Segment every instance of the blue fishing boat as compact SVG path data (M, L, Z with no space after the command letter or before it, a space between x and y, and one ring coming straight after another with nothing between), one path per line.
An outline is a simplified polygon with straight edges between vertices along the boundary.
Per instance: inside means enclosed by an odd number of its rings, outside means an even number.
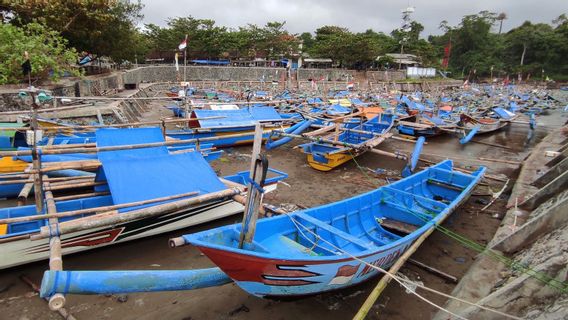
M343 129L324 137L321 142L311 142L300 146L307 157L308 164L314 169L322 171L328 171L333 169L377 146L389 137L389 132L393 126L394 122L394 116L389 114L381 114L351 129ZM325 140L337 142L333 143L325 142ZM344 147L340 143L345 143Z
M78 214L63 217L58 220L61 225L68 223L80 223L86 219L98 219L101 212L109 213L110 207L121 206L113 210L111 215L120 215L151 207L158 209L160 205L215 193L228 189L227 183L244 185L248 172L241 172L220 179L199 152L171 153L163 146L159 147L97 152L97 157L101 164L93 181L100 183L94 187L95 195L79 196L72 200L55 200L56 211L60 214L81 210ZM188 207L181 208L151 217L145 217L131 221L104 227L95 227L61 236L63 254L67 254L171 231L206 222L242 212L244 206L229 196L213 199ZM45 213L45 207L38 217L35 205L30 205L0 209L0 249L2 253L0 264L1 269L48 258L49 252L49 238L34 242L30 241L30 235L39 233L43 229L50 228L49 221L41 216ZM133 129L99 129L96 133L97 147L105 147L164 142L160 128L135 128ZM267 181L270 188L275 188L277 182L288 176L284 173L270 168L274 175ZM13 218L21 219L16 222L1 222ZM145 204L127 206L141 202Z
M208 137L221 137L212 143L214 147L225 147L252 143L254 134L254 127L257 122L262 123L264 132L262 138L267 139L273 129L287 129L290 125L290 121L282 117L273 107L261 106L255 106L232 110L204 110L196 109L192 111L189 119L189 129L171 130L167 131L167 135L172 138L183 140L190 139L198 139ZM233 137L223 138L223 136L231 135L244 134L240 137Z
M388 268L422 233L440 223L462 203L466 201L486 169L482 168L470 175L453 170L451 161L447 160L412 176L362 195L323 206L262 220L257 223L254 241L242 248L237 247L241 224L232 225L183 236L184 243L195 245L246 292L260 297L281 296L294 296L319 293L359 283L379 273L373 266ZM416 230L406 235L388 230L385 226L391 221L413 226Z
M461 204L466 201L484 174L485 168L481 167L470 175L454 170L452 160L447 160L411 176L361 195L325 205L259 220L256 224L256 231L251 239L240 245L243 224L228 225L169 240L172 246L191 244L203 252L218 268L195 270L76 271L45 271L40 296L48 298L57 293L72 294L89 294L184 290L224 284L233 281L250 294L261 297L302 296L340 289L363 282L379 274L377 267L386 269L396 261L418 237L442 222ZM395 225L405 225L404 232Z

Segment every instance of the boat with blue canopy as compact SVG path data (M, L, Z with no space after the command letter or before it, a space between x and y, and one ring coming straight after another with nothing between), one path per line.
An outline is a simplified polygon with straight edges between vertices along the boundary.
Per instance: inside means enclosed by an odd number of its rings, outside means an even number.
M245 178L249 172L241 172L220 179L200 153L189 151L178 153L169 151L166 146L96 152L100 165L96 171L94 191L96 195L79 196L71 200L54 200L56 212L62 216L59 220L60 225L82 223L86 221L95 221L151 208L156 214L131 221L104 227L95 227L61 236L63 254L67 254L171 231L206 222L242 212L244 206L232 198L229 185L239 185L244 190ZM49 239L32 242L29 238L44 228L54 231L48 219L43 217L46 213L46 208L39 212L34 204L0 209L0 247L3 253L0 263L0 269L47 258L49 254ZM100 129L96 131L97 148L118 148L140 144L163 143L164 139L160 128L135 128L131 129ZM191 201L200 197L210 199L190 206L180 206L168 211L161 211L162 206L174 204L181 201ZM270 168L273 175L268 181L269 190L275 188L277 182L287 177L285 173ZM225 195L211 198L215 194Z

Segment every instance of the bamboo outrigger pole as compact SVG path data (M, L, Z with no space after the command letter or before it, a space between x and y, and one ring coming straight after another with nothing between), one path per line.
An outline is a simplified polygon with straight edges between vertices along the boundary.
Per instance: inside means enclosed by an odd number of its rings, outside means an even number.
M55 218L61 218L74 216L84 214L93 214L99 212L106 212L126 208L154 203L188 197L198 195L199 191L194 191L171 196L162 197L139 201L115 205L92 208L82 209L58 213L49 213L45 215L41 215L18 217L12 218L0 219L0 224L7 224L11 223L32 221Z
M446 219L442 219L433 225L420 236L404 253L395 263L389 270L390 275L385 273L378 283L366 300L357 313L353 318L355 320L364 320L367 314L388 284L392 279L391 274L396 274L399 270L410 257L427 238L434 231L438 225L442 223Z
M240 193L240 189L231 188L187 199L183 199L146 208L139 209L124 213L118 214L116 210L107 211L93 217L86 217L64 222L58 224L57 229L59 234L65 234L94 228L110 226L144 218L158 216L179 210L185 209L191 206L214 200L225 198L229 198ZM37 240L50 237L53 231L56 226L45 226L41 228L39 233L29 237L33 240Z
M49 268L53 271L59 271L63 270L62 255L61 240L58 232L51 236L49 242L50 253L49 260ZM57 213L57 211L52 191L50 190L50 182L44 182L43 187L46 189L45 194L45 199L47 207L47 214L53 215ZM57 310L63 307L65 303L65 297L61 294L56 294L49 298L48 305L51 310ZM55 225L58 229L58 219L55 217L51 217L48 221L50 225Z
M109 151L127 150L147 148L156 147L180 145L201 142L213 141L226 138L234 138L250 136L250 132L221 136L199 138L161 142L148 143L129 145L125 145L101 147L94 147L90 148L80 147L74 148L70 147L66 148L57 148L53 147L41 149L41 155L48 155L65 154L74 153L93 153ZM0 151L0 157L5 156L28 156L33 153L29 150L20 150L18 151Z

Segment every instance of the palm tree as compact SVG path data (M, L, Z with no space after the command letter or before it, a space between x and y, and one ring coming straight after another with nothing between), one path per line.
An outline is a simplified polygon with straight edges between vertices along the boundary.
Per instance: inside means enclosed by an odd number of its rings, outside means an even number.
M507 19L507 17L506 13L502 12L496 17L497 18L495 19L500 21L499 32L500 35L502 31L502 28L503 20Z

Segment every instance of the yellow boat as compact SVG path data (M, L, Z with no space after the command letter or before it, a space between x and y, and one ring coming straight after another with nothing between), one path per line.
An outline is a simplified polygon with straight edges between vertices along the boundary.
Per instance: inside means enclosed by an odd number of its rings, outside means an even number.
M313 168L317 170L326 172L331 170L334 168L339 166L356 157L360 153L353 153L353 155L349 153L336 153L332 154L326 154L322 157L325 158L325 162L321 157L317 158L320 160L315 160L313 154L308 154L307 157L308 164Z
M23 172L26 168L30 164L26 162L21 160L17 160L12 157L4 157L0 158L0 173L10 173Z
M392 128L394 121L394 116L389 114L381 114L352 129L340 129L336 123L336 132L323 138L313 138L313 142L301 145L302 151L307 154L307 160L309 165L313 168L320 171L329 171L347 162L381 143L392 135L388 131Z

